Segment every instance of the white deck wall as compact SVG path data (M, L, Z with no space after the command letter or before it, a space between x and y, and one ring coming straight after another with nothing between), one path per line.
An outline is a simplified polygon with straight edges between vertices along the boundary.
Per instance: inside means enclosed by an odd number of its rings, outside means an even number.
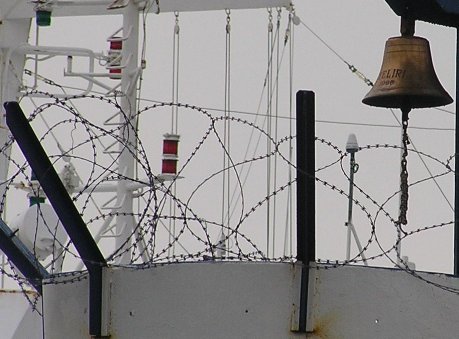
M176 264L142 270L120 269L109 269L107 273L108 311L111 338L137 339L158 338L162 339L227 338L273 338L277 339L307 337L289 331L296 317L299 298L299 268L287 263L233 263L209 262ZM459 331L459 296L427 283L401 270L348 266L340 268L322 269L311 269L310 327L312 332L307 338L456 338ZM45 327L47 339L74 339L87 338L87 280L65 285L45 285ZM439 284L459 288L459 279L445 275L421 274L424 278Z
M313 303L313 326L317 334L316 338L370 338L374 339L401 338L407 339L434 338L459 338L459 295L442 289L400 270L350 266L340 268L311 271L311 277L315 283ZM459 279L441 274L434 274L418 273L420 277L437 284L459 289Z
M31 305L26 297L26 293L31 301L35 300L36 294L35 292L29 292L6 290L0 290L0 338L9 339L43 339L43 334L42 319L37 311L32 311ZM38 312L42 311L40 299L36 305Z
M109 291L109 318L112 337L129 339L144 338L178 339L209 338L289 338L292 317L298 297L299 269L291 264L243 263L198 263L174 264L144 270L118 269L108 269L106 284ZM45 319L46 339L74 339L87 338L81 328L87 327L88 309L87 297L88 281L84 280L70 284L44 285L45 305Z

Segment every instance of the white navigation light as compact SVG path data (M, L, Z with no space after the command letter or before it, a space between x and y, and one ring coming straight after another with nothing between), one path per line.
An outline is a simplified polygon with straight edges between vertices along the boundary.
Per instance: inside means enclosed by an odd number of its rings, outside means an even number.
M352 134L349 135L346 146L346 151L349 153L354 153L358 151L359 149L358 143L357 140L356 135L352 133Z

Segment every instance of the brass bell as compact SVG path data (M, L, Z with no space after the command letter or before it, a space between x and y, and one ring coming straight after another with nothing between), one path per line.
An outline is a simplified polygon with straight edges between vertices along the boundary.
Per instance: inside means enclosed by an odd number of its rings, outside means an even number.
M372 106L391 108L400 108L404 109L434 107L450 104L454 101L442 86L437 77L433 65L430 50L429 43L426 39L414 36L414 21L413 25L408 34L404 34L402 29L402 36L389 38L386 42L383 61L379 75L373 87L362 101L365 104Z

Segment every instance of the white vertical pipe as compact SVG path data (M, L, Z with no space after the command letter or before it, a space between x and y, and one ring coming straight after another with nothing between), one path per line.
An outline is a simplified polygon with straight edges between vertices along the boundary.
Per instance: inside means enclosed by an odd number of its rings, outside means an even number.
M354 179L355 167L355 151L349 151L351 159L350 162L350 170L349 177L350 175L349 186L348 209L348 219L346 224L347 228L346 254L346 260L348 261L350 260L351 242L351 230L353 226L352 221L353 194Z
M25 64L25 56L20 52L13 52L9 63L5 62L9 51L17 48L18 46L27 42L30 29L31 19L17 19L15 20L4 20L1 25L0 30L0 75L1 73L0 90L0 145L5 145L9 138L10 134L5 121L5 112L2 104L7 101L17 101L20 87L22 84L22 77ZM8 167L10 163L9 159L11 148L9 147L0 152L0 183L5 183L8 176ZM7 184L0 184L0 201L5 196ZM4 206L1 206L1 216L5 218L4 211Z
M347 229L346 259L348 261L350 260L351 240L351 232L353 236L361 256L365 265L368 265L359 239L356 231L353 224L353 198L354 176L358 169L358 165L355 161L355 154L359 149L356 136L354 134L350 134L346 146L346 150L350 155L349 187L348 206L348 219L346 223Z
M137 78L134 75L138 68L139 25L139 13L138 8L134 1L130 1L123 11L123 36L122 63L127 62L126 67L122 70L121 87L123 95L121 99L121 106L124 114L121 114L120 121L125 127L120 131L123 142L120 145L119 174L128 178L134 178L135 157L137 145L135 136L137 106L137 87L135 83ZM132 215L133 211L133 200L132 191L128 190L126 185L129 183L125 180L119 180L117 192L117 206L121 205L116 223L117 234L119 235L116 239L116 248L121 250L117 253L124 253L116 260L120 264L126 264L130 262L131 258L131 241L129 238L133 232L135 225L135 219Z

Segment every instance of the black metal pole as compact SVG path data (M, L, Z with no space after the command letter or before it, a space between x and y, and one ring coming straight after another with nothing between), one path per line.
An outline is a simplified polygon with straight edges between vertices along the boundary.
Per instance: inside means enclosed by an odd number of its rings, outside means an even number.
M456 107L455 128L455 176L454 174L455 182L455 191L454 214L454 275L457 276L459 275L459 114L459 48L459 27L456 30L457 37L456 46L456 92L455 103Z
M296 98L296 140L297 172L297 260L302 262L302 268L300 294L299 329L300 332L306 332L308 295L309 273L310 262L315 262L315 94L311 91L298 91Z
M89 326L90 334L97 337L101 335L102 269L107 263L78 211L72 201L48 157L45 152L20 107L17 102L8 102L4 104L6 111L6 121L9 128L41 185L46 195L87 268L90 276L90 313Z
M102 309L103 277L103 267L100 266L93 269L89 274L89 331L94 339L100 338L104 338L102 335Z
M2 219L0 219L0 249L34 287L42 295L42 279L49 277L49 274L44 267L40 264L38 260L16 236L14 232L6 225ZM25 226L31 226L30 224Z

